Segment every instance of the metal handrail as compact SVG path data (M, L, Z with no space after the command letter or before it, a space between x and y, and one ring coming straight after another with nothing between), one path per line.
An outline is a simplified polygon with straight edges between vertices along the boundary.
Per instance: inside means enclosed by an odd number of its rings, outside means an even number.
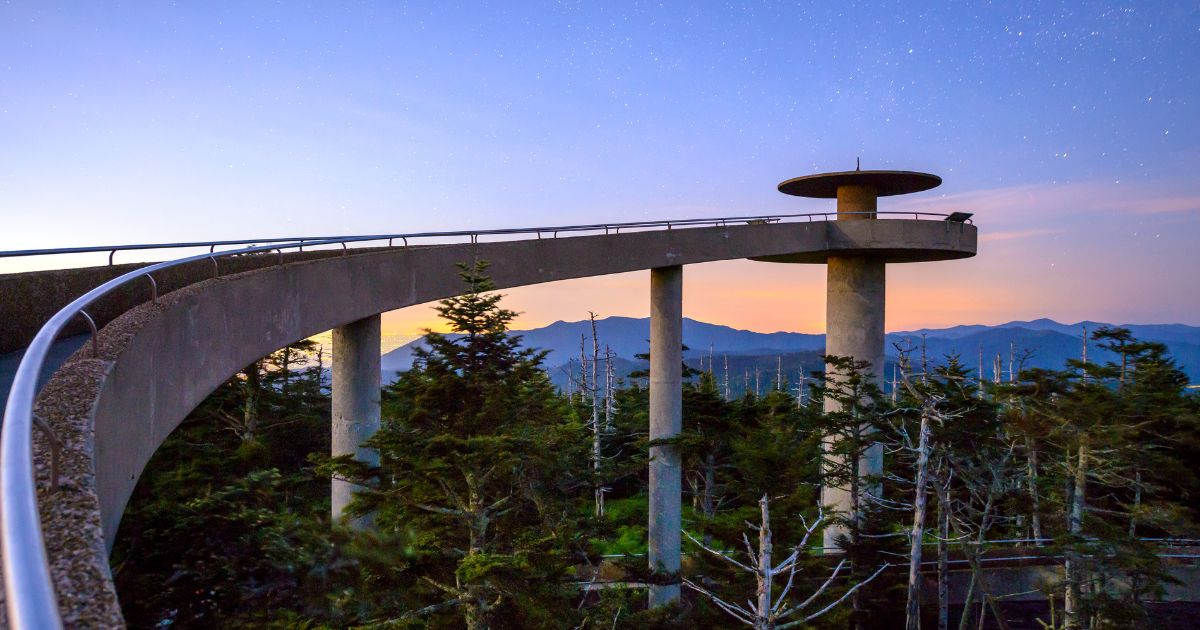
M32 442L33 408L37 392L37 380L52 344L67 323L78 316L91 320L85 309L94 302L126 283L148 277L153 283L153 272L193 262L211 260L215 267L217 258L277 251L282 265L282 250L309 246L342 245L374 241L402 239L407 246L408 239L469 236L473 244L483 235L552 234L604 230L606 234L620 229L722 226L733 222L772 223L787 219L822 217L837 217L838 213L818 213L694 219L488 230L371 235L276 241L268 245L205 253L141 267L114 278L90 290L61 309L46 322L31 341L15 373L5 411L0 440L0 550L3 554L3 573L8 622L15 628L61 628L62 624L45 548L37 504ZM87 251L113 251L113 246L59 250L26 250L18 252L0 252L0 257ZM885 212L873 214L947 217L942 213L904 212ZM218 241L199 243L154 245L158 247L216 246ZM99 353L93 332L93 354ZM137 249L146 246L117 246Z
M375 235L373 240L514 234L525 233L532 234L606 230L616 232L623 228L718 225L734 222L759 220L768 221L788 219L838 216L837 212L749 216L596 224L534 228L519 228L473 231L432 232L402 234L387 234ZM231 240L111 245L0 251L0 258L107 252L111 255L108 264L112 264L111 254L120 251L132 251L239 245L270 244L303 242L304 246L317 245L317 241L359 237L341 236L305 236ZM857 214L909 216L919 219L923 216L949 217L950 213L883 211L879 212L855 212L839 214ZM967 219L966 223L973 223L972 219Z
M113 265L113 255L119 251L132 251L197 247L210 247L210 254L216 246L245 245L264 243L273 243L320 240L329 237L283 237L277 238L191 242L182 242L139 244L92 246L40 249L0 251L0 258L9 257L23 257L66 254L109 252L109 265Z

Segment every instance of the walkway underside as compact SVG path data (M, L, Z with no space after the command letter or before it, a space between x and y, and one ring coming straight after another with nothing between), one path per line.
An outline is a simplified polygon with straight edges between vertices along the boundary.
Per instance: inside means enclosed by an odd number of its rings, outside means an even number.
M740 258L820 263L830 255L870 251L896 262L961 258L975 255L975 226L927 220L889 219L833 222L751 224L472 244L353 250L344 256L313 252L282 258L283 263L192 284L131 309L100 330L96 358L89 343L61 368L39 397L37 413L56 430L64 445L61 489L49 492L48 453L40 435L35 445L40 487L39 506L64 623L67 627L120 625L121 617L106 561L125 506L146 463L175 427L220 384L250 363L287 344L375 314L453 296L462 291L456 263L488 260L493 280L500 289L561 280ZM0 278L7 291L21 291L14 277ZM20 306L21 300L10 297L2 310ZM23 274L34 285L38 274Z

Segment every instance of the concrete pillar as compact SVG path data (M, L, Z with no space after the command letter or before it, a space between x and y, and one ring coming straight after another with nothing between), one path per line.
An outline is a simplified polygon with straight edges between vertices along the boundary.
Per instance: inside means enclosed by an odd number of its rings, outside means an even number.
M371 449L363 448L361 444L379 430L381 414L381 317L377 314L333 329L332 384L332 456L353 454L355 459L374 465L379 463L378 453ZM358 485L335 479L332 482L331 496L332 518L339 519ZM369 526L369 519L359 519L351 524L360 528Z
M651 276L649 418L651 440L669 439L679 435L682 422L682 266L652 269ZM662 573L677 575L680 569L681 525L681 457L675 446L657 446L650 448L648 554L650 569ZM676 584L650 586L649 605L655 607L677 602L680 596L680 585Z
M881 384L884 370L884 330L886 277L884 260L878 258L862 256L832 256L827 259L826 354L852 357L857 360L869 362L877 384ZM838 190L838 206L839 220L858 220L874 218L877 194L874 186L840 186ZM822 503L827 513L837 512L847 516L851 510L850 488L822 485ZM857 467L859 478L882 474L882 446L876 443L860 459ZM847 533L844 527L827 527L824 531L824 547L836 547L836 539ZM826 399L825 408L827 412L839 410L835 402ZM826 365L826 378L836 378L836 374ZM843 213L873 213L869 214L847 214ZM832 445L827 439L826 448Z
M851 220L872 219L877 209L877 188L872 185L844 185L837 188L837 204L838 220Z

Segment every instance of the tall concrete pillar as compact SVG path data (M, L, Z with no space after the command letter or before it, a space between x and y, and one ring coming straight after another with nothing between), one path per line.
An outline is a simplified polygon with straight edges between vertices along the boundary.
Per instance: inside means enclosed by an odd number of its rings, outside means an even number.
M651 440L669 439L679 435L682 422L682 266L652 269L651 277L649 417ZM676 576L680 570L681 540L681 458L676 446L655 446L650 449L648 553L650 570ZM677 583L650 586L649 605L655 607L677 602L680 596L680 587Z
M886 275L884 258L865 256L830 256L827 260L826 353L869 362L877 384L881 383L884 369L884 328ZM874 219L877 206L877 189L871 185L842 185L837 188L838 221ZM822 503L827 513L837 512L843 515L850 515L852 508L850 488L824 484L822 488ZM860 457L857 468L859 478L882 474L882 445L875 444ZM831 527L824 529L824 547L836 547L836 539L847 533L845 527ZM840 408L836 402L826 399L824 407L827 412L836 411ZM827 364L826 379L836 379L839 375ZM828 438L824 444L827 450L833 445Z
M334 456L352 454L355 459L376 466L379 462L378 453L361 445L379 429L381 416L381 316L377 314L333 329L332 386L332 452ZM358 486L335 478L332 482L331 501L332 515L335 520L340 518ZM369 526L369 519L358 519L351 524L360 528Z
M850 255L827 255L827 353L868 362L878 384L882 384L884 361L885 265L890 258L897 263L945 259L937 256L932 246L928 252L912 252L898 260L883 246L877 252L869 234ZM837 223L877 219L877 197L915 193L940 186L941 178L932 174L908 171L859 170L851 171L824 173L793 178L780 183L777 188L782 193L802 197L837 200ZM846 516L852 516L851 496L848 488L835 487L826 483L822 489L822 503L827 514L835 511ZM874 445L860 458L856 467L859 478L875 476L882 472L882 446ZM834 548L836 539L845 533L845 528L829 527L824 532L824 546ZM826 383L839 376L826 365ZM838 411L836 403L826 400L825 411ZM878 495L879 485L871 485L866 489ZM860 233L864 230L839 230ZM827 451L833 442L826 440ZM831 225L831 232L840 231Z
M830 257L827 262L827 295L826 354L851 357L857 360L870 362L870 368L878 385L883 374L884 356L885 264L883 260L866 257ZM827 514L835 512L848 516L852 510L850 489L827 484L822 485L822 503ZM876 476L882 473L882 445L874 444L859 460L857 469L859 478ZM824 531L824 547L831 548L836 546L836 539L847 533L843 526L829 526ZM824 411L833 412L841 409L835 401L826 398ZM826 365L826 380L838 378L837 371ZM827 438L825 445L828 450L833 443Z

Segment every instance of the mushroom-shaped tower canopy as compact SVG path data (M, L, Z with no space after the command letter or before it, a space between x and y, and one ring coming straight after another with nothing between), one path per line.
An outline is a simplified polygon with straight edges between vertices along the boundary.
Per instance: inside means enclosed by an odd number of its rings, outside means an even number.
M888 196L925 191L939 186L942 181L939 176L927 173L904 171L869 170L826 173L798 177L787 180L778 185L778 190L783 193L796 196L815 198L837 198L838 188L844 186L874 186L877 196Z
M810 251L788 254L753 257L756 261L786 263L827 264L831 257L868 257L887 263L901 263L946 260L974 256L976 248L976 229L961 222L944 223L944 229L931 230L928 220L891 219L882 221L864 220L877 218L875 198L923 191L938 187L942 181L939 176L923 172L882 170L852 171L816 174L790 179L779 184L778 191L795 196L838 199L838 220L825 223L827 249L823 251Z

